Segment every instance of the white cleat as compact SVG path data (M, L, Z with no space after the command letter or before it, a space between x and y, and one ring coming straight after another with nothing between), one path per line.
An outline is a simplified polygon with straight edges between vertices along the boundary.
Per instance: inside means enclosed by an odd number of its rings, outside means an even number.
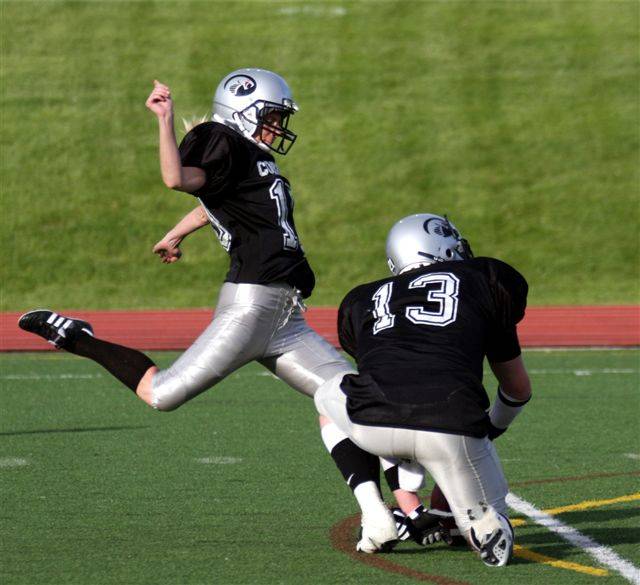
M357 551L369 554L380 552L388 552L398 543L398 533L395 520L392 513L387 507L383 505L374 513L369 513L362 516L361 525L361 535L356 547Z
M479 507L467 512L472 522L470 533L470 540L475 549L480 553L480 557L484 564L491 567L504 566L509 563L513 553L514 532L508 518L499 513L491 506L481 503Z

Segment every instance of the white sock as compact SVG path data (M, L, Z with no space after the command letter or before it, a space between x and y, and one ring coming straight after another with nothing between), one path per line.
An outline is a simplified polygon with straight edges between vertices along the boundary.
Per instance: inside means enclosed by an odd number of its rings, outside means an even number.
M346 434L339 429L335 423L332 422L325 425L321 428L321 436L326 448L329 453L331 453L334 447L342 441L348 438Z
M381 507L385 507L384 503L381 497L380 492L374 481L367 481L358 485L353 491L363 514L370 513L374 513L379 511Z

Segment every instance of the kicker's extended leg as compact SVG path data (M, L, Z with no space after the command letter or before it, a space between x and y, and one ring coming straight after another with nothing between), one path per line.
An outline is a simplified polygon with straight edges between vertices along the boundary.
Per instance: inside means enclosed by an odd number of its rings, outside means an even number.
M99 339L94 337L92 327L88 322L73 318L63 316L48 310L37 310L24 314L19 321L19 325L22 329L39 335L57 347L77 355L93 360L102 366L125 385L134 392L147 371L155 366L154 362L140 351Z

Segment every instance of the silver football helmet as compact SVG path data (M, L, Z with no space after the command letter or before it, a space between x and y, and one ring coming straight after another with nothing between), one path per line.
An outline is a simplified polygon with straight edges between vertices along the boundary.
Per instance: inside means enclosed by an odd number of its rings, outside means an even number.
M454 260L462 260L473 257L469 244L461 237L459 232L446 216L442 217L434 214L416 214L404 218L397 222L391 229L388 235L386 245L386 251L389 268L393 274L397 275L409 269L422 265Z
M299 110L293 99L291 92L284 79L271 71L253 68L245 68L234 71L226 76L219 84L214 95L212 113L213 119L234 129L266 151L272 150L280 154L286 154L298 136L287 128L290 116ZM264 126L277 136L272 145L256 140L255 136ZM281 113L281 121L278 127L265 123L265 117L275 111Z

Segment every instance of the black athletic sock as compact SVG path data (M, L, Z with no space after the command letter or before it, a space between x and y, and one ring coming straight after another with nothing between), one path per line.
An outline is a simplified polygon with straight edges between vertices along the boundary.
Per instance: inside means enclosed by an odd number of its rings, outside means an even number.
M140 351L98 339L82 331L72 342L65 346L65 350L77 355L88 358L98 363L134 392L143 376L149 368L155 365L153 361Z
M396 464L384 471L385 478L391 492L393 492L400 488L399 481L399 468Z
M374 481L380 490L380 467L379 458L363 450L349 439L344 439L336 445L331 451L331 455L350 488L353 490L359 485L367 481Z

